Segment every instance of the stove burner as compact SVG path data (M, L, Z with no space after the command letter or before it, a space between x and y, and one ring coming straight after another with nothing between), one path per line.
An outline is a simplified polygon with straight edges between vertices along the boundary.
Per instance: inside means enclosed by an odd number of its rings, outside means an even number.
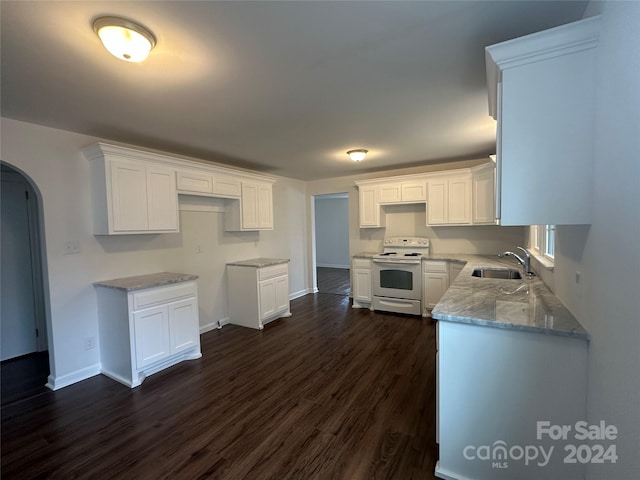
M385 253L381 253L380 256L390 256L397 255L397 253L395 252L383 252Z
M413 257L420 256L423 254L419 253L414 252L410 253L407 253L403 256L411 256Z

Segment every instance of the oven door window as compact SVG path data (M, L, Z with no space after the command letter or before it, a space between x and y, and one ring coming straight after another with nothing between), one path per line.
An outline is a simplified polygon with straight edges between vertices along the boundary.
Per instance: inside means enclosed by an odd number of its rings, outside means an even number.
M409 271L397 270L381 270L379 278L381 288L406 290L411 291L413 290L413 273Z

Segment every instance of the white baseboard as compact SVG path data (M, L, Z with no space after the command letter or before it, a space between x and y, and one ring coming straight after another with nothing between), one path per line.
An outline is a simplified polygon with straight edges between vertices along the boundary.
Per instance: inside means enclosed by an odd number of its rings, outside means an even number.
M350 266L348 265L327 264L319 264L319 263L315 266L318 267L328 268L345 269L350 269Z
M311 289L303 289L293 293L290 293L289 298L291 300L301 297L310 293L312 293Z
M46 386L52 390L57 390L92 377L101 373L101 364L99 363L93 365L62 376L57 376L49 375Z
M226 317L222 319L221 320L209 323L205 325L200 326L199 330L201 334L220 328L230 322L230 317Z

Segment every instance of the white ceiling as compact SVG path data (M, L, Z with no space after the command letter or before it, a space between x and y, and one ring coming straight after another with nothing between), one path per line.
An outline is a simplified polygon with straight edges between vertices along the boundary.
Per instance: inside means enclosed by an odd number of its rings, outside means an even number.
M1 109L5 117L87 134L115 141L306 180L445 161L476 158L495 152L495 123L488 115L483 47L582 18L587 2L512 1L324 2L250 2L176 1L112 2L1 1ZM152 29L159 43L142 65L119 61L105 51L91 28L92 18L107 14L129 17ZM350 161L345 153L350 148L369 148L370 154L360 165Z

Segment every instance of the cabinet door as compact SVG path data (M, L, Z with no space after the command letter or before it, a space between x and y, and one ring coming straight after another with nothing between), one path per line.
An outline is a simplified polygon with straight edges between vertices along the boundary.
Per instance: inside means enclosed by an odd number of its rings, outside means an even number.
M213 175L203 172L199 172L177 171L177 189L181 191L200 193L213 193Z
M453 177L449 179L448 188L448 224L471 224L471 179L469 175L462 177Z
M436 179L428 181L427 214L427 224L430 225L448 224L447 208L448 192L448 181L444 178L442 179Z
M450 264L449 262L449 283L452 283L457 277L460 273L464 267L464 264L459 263L455 262L451 262Z
M273 217L272 194L272 186L267 184L259 184L257 187L257 220L259 229L273 229Z
M258 209L258 186L255 184L242 182L242 209L241 213L242 217L242 229L255 230L259 228Z
M136 356L136 365L137 369L141 369L165 358L170 355L169 327L168 308L164 305L133 313Z
M396 183L392 184L385 184L379 186L379 203L383 204L386 203L399 203L402 199L402 191L400 183Z
M402 183L402 187L401 196L403 202L421 202L426 201L426 182L410 182Z
M432 308L436 305L447 289L449 283L447 274L439 273L424 273L423 278L423 294L425 307Z
M113 160L110 165L111 181L111 195L112 205L113 231L119 232L148 230L147 192L146 169L144 164L133 162L117 160Z
M366 302L372 302L371 270L358 269L354 269L353 276L353 296L355 300Z
M146 176L147 186L148 214L148 229L152 231L178 231L178 212L175 174L174 170L155 166L147 168Z
M219 175L215 175L212 190L212 194L220 195L226 197L241 197L241 182L237 179L230 177Z
M197 302L195 298L188 298L168 305L169 323L171 354L186 350L195 346L199 343L199 319Z
M276 286L275 279L258 282L259 296L259 304L260 320L264 320L277 312L276 303Z
M360 226L361 228L372 227L381 227L380 216L380 207L378 201L378 187L373 187L361 186L359 189L359 210Z
M282 276L275 279L275 292L276 310L280 312L289 310L289 293L288 276Z
M490 171L474 174L473 179L472 218L473 224L491 224L495 223L495 172L492 170Z

